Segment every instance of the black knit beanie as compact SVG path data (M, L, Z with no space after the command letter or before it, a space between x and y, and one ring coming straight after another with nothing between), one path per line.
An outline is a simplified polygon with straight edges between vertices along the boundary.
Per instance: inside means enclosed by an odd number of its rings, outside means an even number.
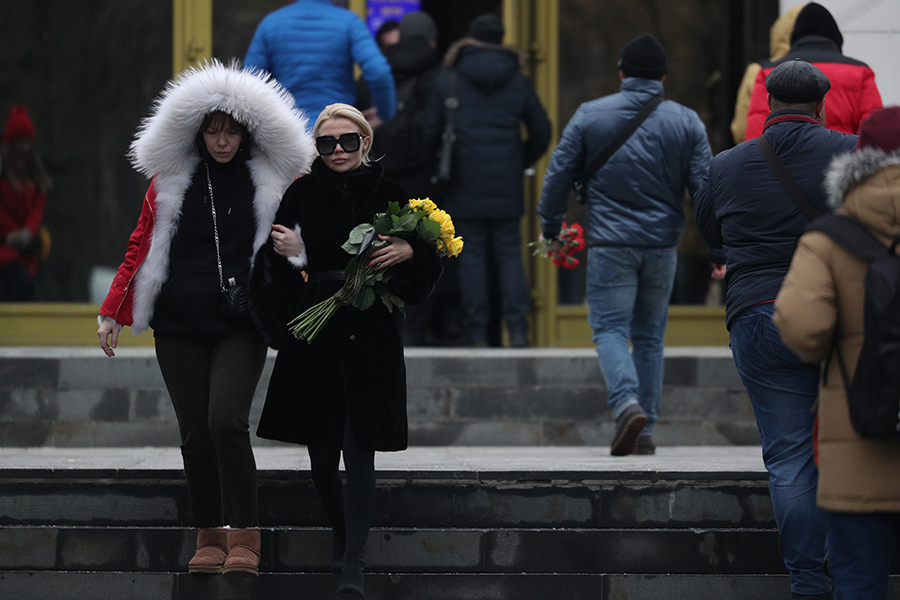
M505 34L505 30L502 21L499 16L492 14L484 14L474 19L469 25L467 35L469 37L479 41L491 44L501 44Z
M833 41L841 49L843 42L843 37L837 24L831 13L823 6L814 2L810 2L798 13L790 40L792 46L797 40L810 35L816 35L825 37Z
M619 64L620 69L626 77L637 77L651 79L659 79L667 74L667 62L665 49L655 37L650 34L644 34L632 40L624 47Z

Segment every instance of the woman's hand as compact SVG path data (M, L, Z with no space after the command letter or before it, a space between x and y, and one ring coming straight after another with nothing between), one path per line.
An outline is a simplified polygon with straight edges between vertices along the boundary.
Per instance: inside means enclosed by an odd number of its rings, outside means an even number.
M296 233L292 230L278 224L272 224L272 231L270 235L274 243L274 249L277 254L284 257L292 257L299 256L303 249L303 245Z
M395 265L410 259L414 253L412 248L408 242L402 238L394 236L386 236L378 235L379 239L387 241L388 245L373 252L371 256L369 265L375 265L378 270L384 269Z
M98 330L98 334L100 346L107 356L111 357L115 356L114 350L117 346L119 333L122 331L123 327L110 317L102 316L100 325Z

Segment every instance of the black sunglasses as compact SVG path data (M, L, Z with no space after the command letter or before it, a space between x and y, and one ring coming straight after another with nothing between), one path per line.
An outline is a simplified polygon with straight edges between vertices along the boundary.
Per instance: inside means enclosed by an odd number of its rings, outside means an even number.
M315 139L316 147L319 154L323 156L331 155L335 152L337 144L340 144L345 153L354 153L360 149L362 137L358 132L344 133L337 138L333 136L320 136Z

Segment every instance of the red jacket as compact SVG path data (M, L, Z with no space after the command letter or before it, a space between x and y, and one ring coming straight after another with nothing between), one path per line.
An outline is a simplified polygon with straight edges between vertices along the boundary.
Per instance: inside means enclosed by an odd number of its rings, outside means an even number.
M152 181L145 195L141 214L136 227L130 236L124 261L120 266L112 283L108 294L98 314L113 318L118 324L131 326L133 321L132 316L133 297L131 285L137 271L143 262L150 248L156 221L156 190Z
M38 190L35 182L27 182L22 190L17 190L9 180L3 179L0 183L0 265L5 265L17 260L24 265L32 276L36 276L38 261L38 256L34 254L22 254L17 248L5 244L6 235L26 227L33 235L37 235L42 221L46 203L46 194Z
M815 65L828 77L831 87L825 98L826 128L856 135L861 121L875 110L882 108L882 100L875 82L875 75L871 68L863 62L844 56L833 41L819 36L807 36L795 42L789 54L776 62L764 63L757 76L748 113L745 139L752 139L762 134L765 121L769 113L765 77L777 66L784 62L798 58Z

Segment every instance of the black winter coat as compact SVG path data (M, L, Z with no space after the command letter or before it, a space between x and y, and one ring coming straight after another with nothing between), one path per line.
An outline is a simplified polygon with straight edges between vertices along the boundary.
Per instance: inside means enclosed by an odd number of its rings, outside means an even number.
M729 328L733 318L747 307L774 300L788 271L798 239L809 223L783 187L753 138L719 154L714 158L693 201L698 229L712 251L724 249L727 259L726 282L726 321ZM820 215L829 213L824 185L824 174L834 155L853 150L857 137L829 130L815 122L810 115L791 111L783 111L770 114L764 134L793 180Z
M401 187L383 178L383 170L376 164L342 174L330 170L319 157L313 164L311 173L295 181L286 192L274 221L292 229L299 226L309 261L304 270L312 275L307 283L300 271L274 252L271 238L258 254L250 282L251 312L267 343L279 349L257 433L259 437L309 445L341 448L345 419L349 419L357 443L364 448L386 451L404 450L407 446L406 375L402 343L393 317L379 300L364 312L348 305L339 308L311 344L294 339L285 325L309 307L335 294L344 282L314 279L315 273L343 269L352 257L340 247L357 224L369 222L393 200L403 205L409 200ZM432 245L410 239L414 252L413 258L394 267L395 274L390 283L392 293L411 304L418 304L429 295L441 273L441 262Z
M450 49L445 62L446 70L437 76L425 112L425 148L431 155L439 151L445 120L444 100L450 95L451 72L457 73L456 89L459 106L454 116L456 138L452 160L452 179L446 190L442 207L456 219L518 218L524 213L523 194L523 175L526 168L535 163L548 147L551 135L550 122L529 80L519 72L519 58L516 51L502 46L485 44L466 38ZM522 141L521 126L524 122L528 138Z

